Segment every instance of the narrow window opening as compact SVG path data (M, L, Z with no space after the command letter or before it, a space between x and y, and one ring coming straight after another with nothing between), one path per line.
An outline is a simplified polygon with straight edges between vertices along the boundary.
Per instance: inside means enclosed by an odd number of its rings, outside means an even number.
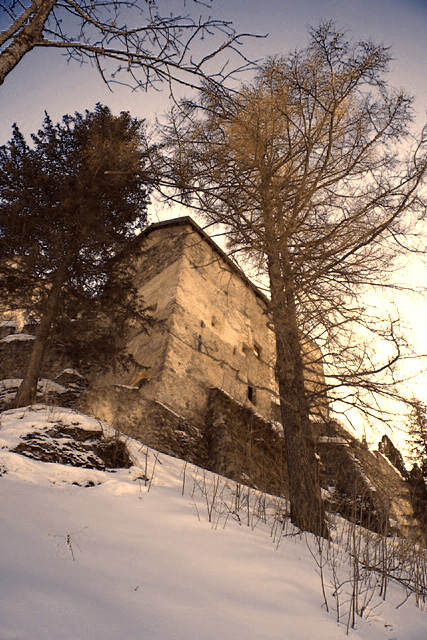
M260 360L261 358L261 347L256 343L254 343L253 346L253 352L256 358Z
M247 392L247 397L250 402L255 405L256 405L256 389L252 385L248 385Z
M203 346L202 337L203 336L199 335L197 341L197 350L198 352L202 352Z

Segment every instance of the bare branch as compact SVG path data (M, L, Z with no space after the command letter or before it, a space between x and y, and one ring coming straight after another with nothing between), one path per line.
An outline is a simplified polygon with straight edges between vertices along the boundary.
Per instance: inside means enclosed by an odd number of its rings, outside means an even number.
M183 103L173 110L164 133L164 158L159 158L163 174L158 186L167 185L182 202L196 208L206 220L226 225L229 248L246 256L269 282L271 301L269 312L276 339L277 375L290 472L289 484L296 511L294 522L313 531L321 530L315 481L311 478L315 464L310 438L309 410L326 394L347 413L349 408L360 411L367 421L390 422L394 414L382 403L402 399L401 383L409 376L403 367L414 356L397 311L384 312L367 303L366 293L398 289L395 273L402 261L402 250L410 236L412 250L417 250L414 235L425 215L425 197L422 190L427 171L427 139L423 134L411 151L412 98L387 88L385 77L391 54L387 48L364 42L352 44L329 22L312 31L309 47L284 58L267 60L253 83L232 95L205 86L198 101ZM303 474L308 485L297 486L292 477ZM305 514L306 504L314 501L316 516ZM322 367L325 375L323 386L318 381Z
M121 82L116 75L124 73L131 79L131 87L145 89L161 82L173 83L177 82L187 87L195 87L208 80L219 86L231 76L254 66L241 50L242 43L250 34L238 34L229 21L213 18L203 13L199 16L172 14L165 8L165 15L160 14L161 0L155 3L142 0L95 0L91 3L84 0L26 0L18 5L12 2L6 4L11 23L0 37L0 84L25 54L36 47L64 49L70 59L92 59L105 83ZM223 56L232 56L234 60L231 70L226 72L227 63ZM202 12L206 8L202 3L194 2ZM114 64L107 69L102 66L102 61ZM217 70L212 65L216 58L219 63Z

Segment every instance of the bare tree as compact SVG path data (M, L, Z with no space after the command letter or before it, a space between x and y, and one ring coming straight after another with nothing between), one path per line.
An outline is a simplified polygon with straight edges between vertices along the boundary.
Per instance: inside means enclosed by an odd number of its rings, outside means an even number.
M322 534L326 531L309 417L309 391L304 382L303 336L317 340L323 349L329 391L344 403L375 414L375 404L367 402L365 393L394 394L396 364L407 352L396 317L366 312L363 293L396 285L392 272L408 244L415 249L414 231L425 210L419 193L427 163L425 134L417 141L411 137L412 98L388 88L385 77L391 53L384 47L368 42L352 43L329 22L311 31L309 47L286 57L267 61L252 85L242 87L238 94L223 96L210 87L201 92L199 102L184 103L172 113L165 139L166 153L164 185L174 186L181 199L198 209L208 221L225 224L230 249L240 250L268 276L271 301L270 313L276 337L278 380L287 451L292 521L302 529Z
M161 81L174 81L189 86L195 86L208 77L220 84L232 70L227 65L227 55L238 54L240 62L237 67L246 68L249 63L238 48L246 34L236 34L231 22L210 17L207 13L208 6L197 0L192 0L192 5L197 5L201 15L173 13L170 2L162 0L0 0L0 10L9 20L8 26L0 35L0 84L28 52L35 48L56 48L64 51L69 58L80 62L93 61L104 80L109 84L115 82L130 84L135 88L147 88ZM215 71L211 62L217 56L220 60ZM179 1L173 8L179 10Z

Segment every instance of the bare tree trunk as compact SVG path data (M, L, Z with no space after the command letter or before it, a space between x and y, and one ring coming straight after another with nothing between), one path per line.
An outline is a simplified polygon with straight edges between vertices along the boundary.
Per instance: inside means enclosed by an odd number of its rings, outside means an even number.
M318 468L309 417L309 407L306 395L301 351L294 295L293 279L291 270L285 254L273 243L268 243L268 263L272 308L272 317L276 340L277 360L276 371L279 389L282 421L284 430L288 473L289 496L291 507L291 522L301 529L327 538L328 532L324 507L321 496Z
M5 76L16 66L26 53L43 40L42 35L44 26L57 0L33 0L30 8L25 12L28 23L21 29L22 25L19 17L11 26L4 35L8 35L13 38L12 42L0 55L0 85L4 82ZM17 30L18 35L14 35Z
M70 262L70 254L67 254L54 277L45 309L40 322L37 333L27 366L24 378L13 401L12 406L17 407L25 406L35 401L37 390L37 385L43 364L43 360L48 340L53 322L57 313L61 292Z

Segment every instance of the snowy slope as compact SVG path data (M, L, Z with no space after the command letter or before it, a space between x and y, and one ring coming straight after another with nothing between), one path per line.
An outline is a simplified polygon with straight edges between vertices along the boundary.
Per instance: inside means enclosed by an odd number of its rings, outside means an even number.
M268 517L264 522L249 512L243 498L239 508L234 501L231 483L165 455L159 455L134 441L127 442L136 465L112 472L37 461L11 451L27 432L47 430L55 421L89 430L100 427L95 420L68 410L37 405L31 409L7 411L0 416L0 497L1 505L0 640L336 640L346 638L346 624L338 624L329 577L325 581L330 612L326 613L317 567L311 553L316 543L309 538L287 534L277 545L277 534ZM396 610L406 597L401 587L390 585L385 603L376 594L370 602L368 619L358 619L356 630L350 630L350 638L369 640L424 640L427 636L427 613L417 608L411 598Z

